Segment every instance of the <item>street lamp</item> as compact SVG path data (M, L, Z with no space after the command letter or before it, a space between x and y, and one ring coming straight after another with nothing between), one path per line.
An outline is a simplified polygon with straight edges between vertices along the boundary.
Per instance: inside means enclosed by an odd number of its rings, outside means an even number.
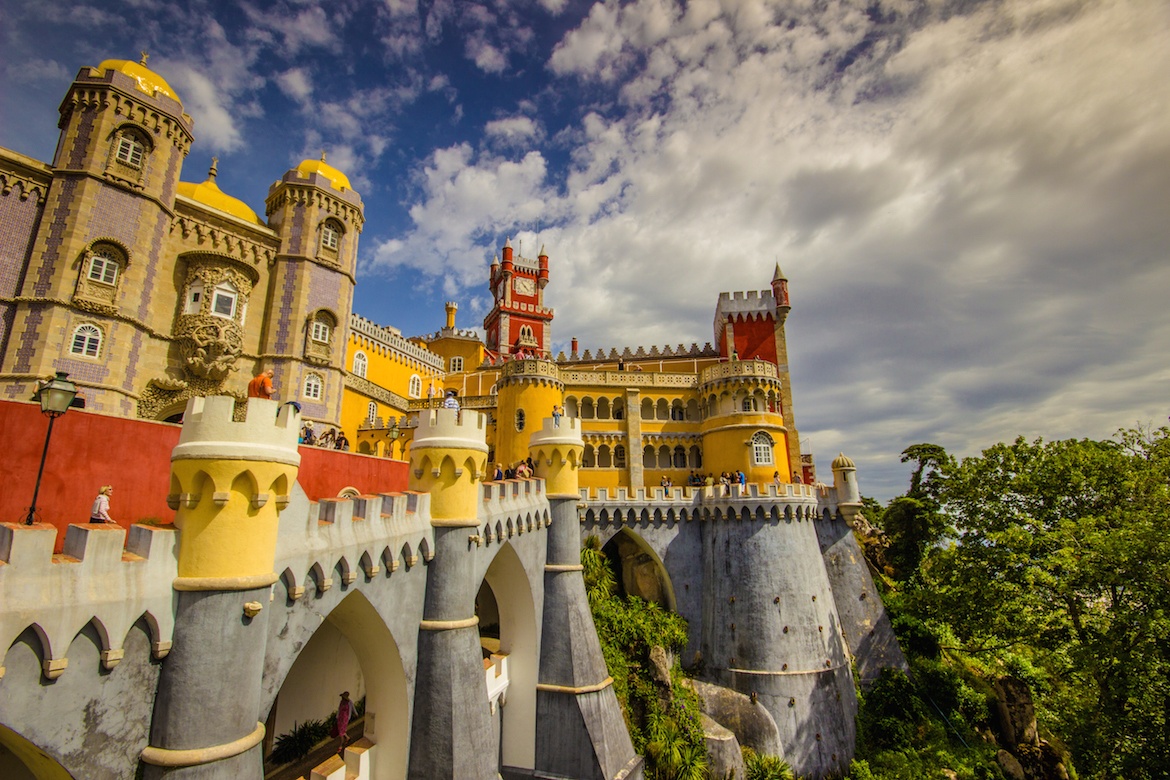
M58 371L55 378L39 385L31 400L39 401L42 413L49 418L49 423L32 502L25 520L25 525L33 525L35 521L36 504L54 421L69 409L77 395L77 386L67 379L68 373Z

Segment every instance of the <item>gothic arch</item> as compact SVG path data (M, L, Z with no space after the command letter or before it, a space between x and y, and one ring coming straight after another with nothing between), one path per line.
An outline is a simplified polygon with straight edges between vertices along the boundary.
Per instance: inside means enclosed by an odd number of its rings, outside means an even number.
M609 538L602 549L614 571L621 593L637 595L648 601L652 601L672 611L677 611L677 604L671 579L659 555L642 536L625 525Z

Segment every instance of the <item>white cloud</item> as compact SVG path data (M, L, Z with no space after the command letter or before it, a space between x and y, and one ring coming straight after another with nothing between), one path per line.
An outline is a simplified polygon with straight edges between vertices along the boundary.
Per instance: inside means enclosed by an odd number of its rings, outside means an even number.
M313 92L313 86L310 74L306 68L298 67L278 74L275 79L282 92L302 105L307 103Z
M539 125L529 117L517 116L490 121L486 124L484 130L486 136L490 139L494 139L513 145L527 143L540 138L541 132Z

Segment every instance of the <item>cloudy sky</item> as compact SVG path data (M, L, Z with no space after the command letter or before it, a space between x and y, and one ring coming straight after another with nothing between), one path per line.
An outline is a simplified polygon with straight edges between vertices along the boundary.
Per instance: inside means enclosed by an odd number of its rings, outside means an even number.
M552 262L555 349L577 336L583 349L708 342L718 291L765 289L777 261L789 277L794 305L788 327L797 424L824 472L839 449L856 459L863 492L886 498L905 489L908 471L897 455L908 444L930 440L962 456L1013 436L1106 437L1119 427L1165 420L1170 408L1170 4L1156 0L724 0L601 2L582 0L190 0L7 0L0 8L0 145L48 161L54 150L57 106L76 70L108 58L136 59L144 48L195 119L196 140L182 178L200 182L213 155L220 158L219 185L261 213L268 185L299 160L327 150L329 162L347 172L367 204L356 310L411 335L441 326L443 300L459 301L459 327L479 326L489 304L485 279L491 257L508 234L531 256L544 243Z

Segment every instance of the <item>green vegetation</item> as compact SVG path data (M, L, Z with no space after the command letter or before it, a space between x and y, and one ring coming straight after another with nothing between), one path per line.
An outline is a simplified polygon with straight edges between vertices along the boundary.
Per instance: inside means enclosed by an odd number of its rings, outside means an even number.
M770 755L760 755L750 748L744 747L742 752L746 770L746 780L795 780L795 775L787 763L781 757Z
M1077 768L1063 755L1069 775L1087 780L1157 780L1170 775L1170 535L1170 429L1121 431L1111 440L1017 441L999 444L959 463L934 444L908 447L902 460L916 462L909 490L878 514L872 500L866 505L881 532L866 540L866 555L879 568L895 630L911 662L911 678L887 675L865 695L861 709L858 759L850 769L850 780L941 777L945 768L960 778L1000 778L990 734L993 680L1012 675L1032 688L1040 734L1054 754L1063 754L1067 744Z
M587 594L603 653L636 750L646 758L646 777L650 780L704 780L707 775L707 755L701 726L697 695L685 685L677 660L670 664L669 683L656 677L650 649L658 645L672 654L682 650L686 643L686 622L679 616L634 596L618 597L614 575L596 537L589 537L581 553Z

